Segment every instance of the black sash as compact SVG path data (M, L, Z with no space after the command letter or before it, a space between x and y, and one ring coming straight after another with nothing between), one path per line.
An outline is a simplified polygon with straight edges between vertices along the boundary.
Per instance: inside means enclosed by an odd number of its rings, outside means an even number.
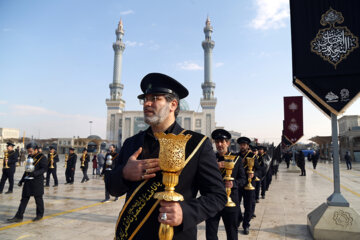
M143 181L135 190L126 202L121 211L118 218L115 231L115 240L131 240L141 228L159 204L160 200L154 199L153 195L157 192L163 191L164 187L162 183L162 174L158 174L155 178ZM205 135L194 149L190 149L190 151L187 151L185 165L189 162L201 146L207 137ZM177 174L180 175L181 171ZM187 154L191 152L191 154Z

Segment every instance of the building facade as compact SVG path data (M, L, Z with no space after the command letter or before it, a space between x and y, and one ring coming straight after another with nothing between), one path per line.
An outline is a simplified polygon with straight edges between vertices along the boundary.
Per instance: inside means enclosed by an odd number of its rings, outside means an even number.
M341 117L338 121L339 125L339 130L340 152L340 156L343 161L344 159L345 154L348 150L349 151L351 156L354 161L359 162L360 162L360 115L347 115L349 116L345 116Z
M144 130L148 127L144 120L143 111L124 111L125 101L121 98L124 87L121 83L122 61L122 55L125 49L125 45L123 41L124 31L121 19L115 32L116 34L116 41L113 45L114 53L114 72L113 81L110 85L110 98L106 99L107 111L107 121L106 134L107 140L111 143L121 146L125 139L130 137L139 132ZM212 131L216 128L215 117L215 109L217 101L215 97L215 84L212 78L212 53L215 43L211 37L213 30L209 18L207 18L204 29L205 39L202 43L204 54L204 81L201 85L204 94L200 100L202 111L198 112L190 110L185 100L180 100L180 112L177 118L177 122L184 128L190 130L201 133L210 137Z

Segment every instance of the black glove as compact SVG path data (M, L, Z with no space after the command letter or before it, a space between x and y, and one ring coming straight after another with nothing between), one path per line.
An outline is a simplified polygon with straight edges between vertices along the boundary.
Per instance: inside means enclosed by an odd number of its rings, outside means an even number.
M22 186L22 182L20 181L18 184L19 188L20 187Z

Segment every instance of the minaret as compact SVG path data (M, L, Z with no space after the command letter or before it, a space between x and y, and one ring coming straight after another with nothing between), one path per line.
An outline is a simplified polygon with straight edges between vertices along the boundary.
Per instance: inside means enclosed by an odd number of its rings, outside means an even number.
M215 46L215 42L211 39L211 35L213 31L213 29L210 23L209 17L207 17L206 24L204 28L205 38L206 39L202 42L202 46L204 50L204 82L201 87L202 87L203 91L203 97L201 100L201 104L202 108L211 109L215 109L216 103L216 99L214 96L215 83L212 80L212 50Z
M116 114L122 113L125 106L125 102L122 98L122 92L124 87L121 83L122 63L122 56L125 49L125 45L123 41L124 32L122 20L121 19L116 30L115 29L116 37L116 41L113 45L114 53L114 61L113 78L113 82L109 85L110 91L110 99L106 99L107 111L107 139L115 143L118 140L116 136L116 127L117 127L115 123L117 118Z
M122 101L121 99L123 87L123 84L121 84L122 62L122 58L123 52L125 49L125 45L122 39L124 35L122 20L121 19L115 32L116 34L116 41L113 45L114 53L114 62L113 79L113 83L109 85L110 89L110 99L113 100L118 100Z
M204 82L201 86L203 90L203 97L200 102L203 111L206 115L206 130L205 135L210 136L212 131L215 129L215 109L217 100L214 96L215 84L212 80L212 50L215 46L215 42L211 39L211 35L213 31L210 21L209 17L207 17L204 29L205 36L205 40L201 43L204 50Z

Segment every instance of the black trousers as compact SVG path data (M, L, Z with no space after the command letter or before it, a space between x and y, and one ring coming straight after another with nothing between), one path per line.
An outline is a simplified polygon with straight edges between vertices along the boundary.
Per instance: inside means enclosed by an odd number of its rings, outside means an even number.
M255 196L256 200L259 200L259 196L260 192L261 181L257 181L253 182L255 183Z
M49 168L47 171L46 178L46 186L49 186L50 182L50 176L51 174L54 180L54 185L58 185L57 171L56 167L52 169Z
M301 166L300 168L301 170L301 174L302 176L306 176L306 173L305 166Z
M34 196L36 205L36 216L41 217L43 217L44 213L44 204L42 195L40 196ZM29 201L30 197L31 196L23 196L21 199L19 208L15 216L22 219L27 205Z
M267 186L266 182L267 178L265 176L261 181L261 196L265 197L266 190Z
M218 213L213 217L206 220L206 239L209 240L218 240L218 229L220 218L221 217L224 223L225 228L228 240L237 240L238 238L238 212L239 206L236 206L232 211L228 211L226 208L220 212Z
M74 178L75 170L74 171L70 168L67 168L65 172L66 180L67 183L72 183L74 182Z
M313 161L313 168L316 169L317 163L317 161Z
M0 183L0 192L2 192L4 188L7 179L9 182L9 187L8 191L13 191L14 179L14 175L15 171L14 170L6 169L8 170L3 170L3 171Z
M266 181L266 192L268 190L270 185L272 181L272 174L274 172L270 169L269 168L266 178L267 178Z
M89 180L89 178L87 174L87 172L88 168L82 168L83 175L82 182L86 180Z
M240 189L239 193L240 197L241 195L240 202L242 197L243 201L243 205L245 210L244 212L244 216L243 216L240 214L239 213L238 220L238 228L240 225L241 220L243 223L243 228L247 228L250 227L250 222L252 217L254 213L254 209L253 209L256 203L255 200L255 191L253 190L248 190Z
M289 168L290 163L290 159L289 161L286 161L287 168Z

